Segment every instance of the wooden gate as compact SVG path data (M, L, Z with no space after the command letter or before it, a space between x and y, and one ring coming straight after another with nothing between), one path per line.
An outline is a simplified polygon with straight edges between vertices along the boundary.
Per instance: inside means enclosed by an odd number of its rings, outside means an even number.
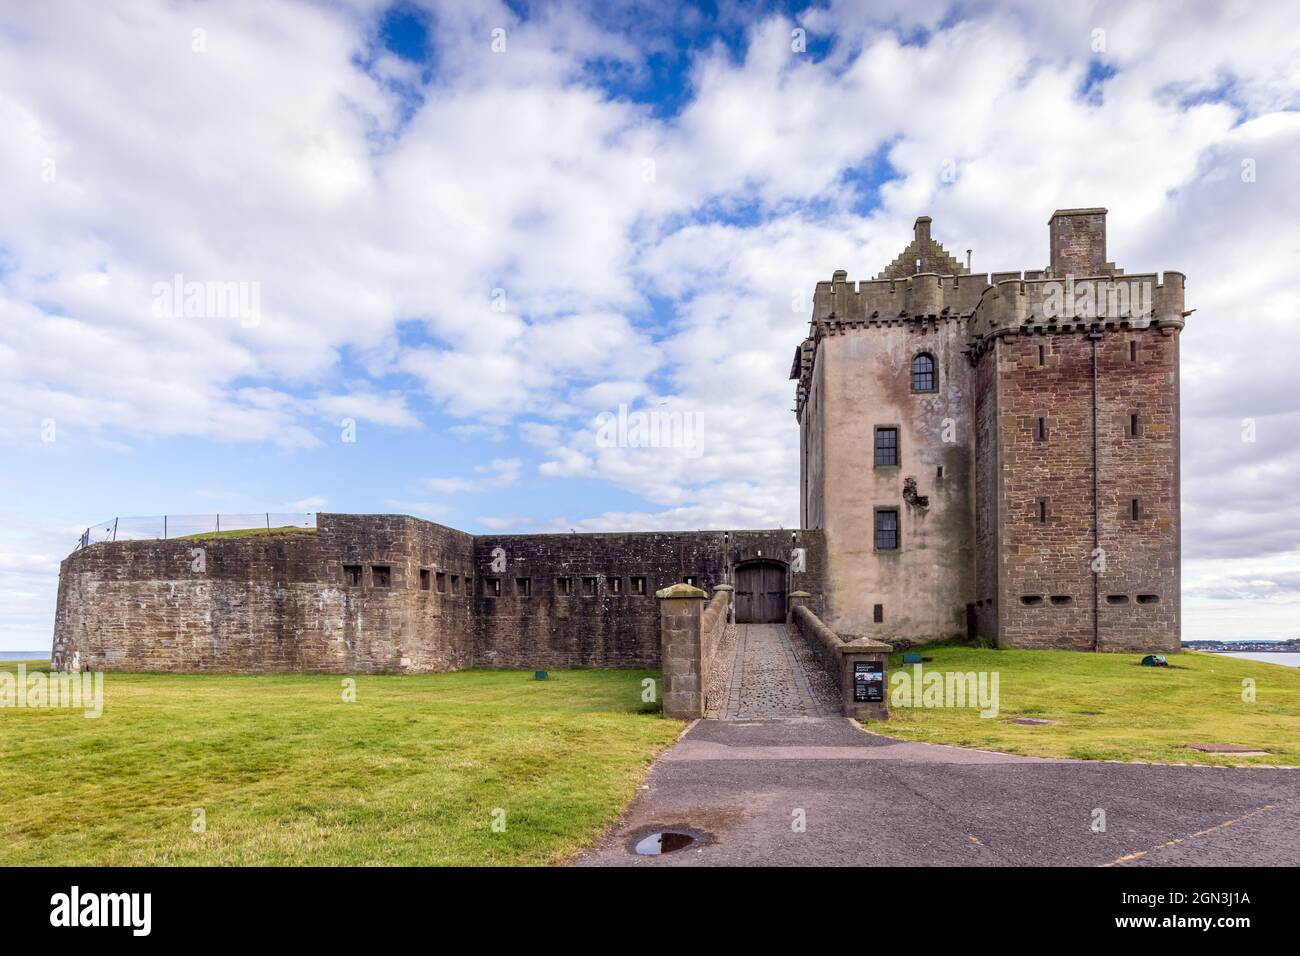
M786 567L780 563L763 561L744 564L736 568L735 598L736 602L735 619L736 623L777 623L786 621Z

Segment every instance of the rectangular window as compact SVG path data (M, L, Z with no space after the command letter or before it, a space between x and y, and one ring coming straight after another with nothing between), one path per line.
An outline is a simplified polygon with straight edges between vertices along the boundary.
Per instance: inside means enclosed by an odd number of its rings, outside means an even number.
M1134 412L1129 414L1129 422L1128 433L1129 437L1137 437L1140 433L1140 422L1138 413Z
M623 593L623 582L621 576L607 576L607 586L610 593L617 594Z
M899 546L899 534L898 521L899 513L897 509L877 509L875 513L875 550L896 550Z
M697 580L695 576L686 576L683 582L691 586L697 586Z
M572 592L572 579L569 577L561 577L556 579L556 593L560 596L571 596Z
M1038 347L1038 362L1039 366L1045 366L1045 346L1040 344Z
M359 565L343 565L343 571L344 583L349 586L361 586L362 582L362 567Z
M473 578L467 575L464 579L464 591L467 596L473 596Z
M936 477L937 480L942 480L944 477L944 466L941 465L937 466Z
M424 591L429 591L431 588L431 573L429 569L420 569L419 575L420 585L420 589Z
M898 451L898 429L894 427L876 427L875 432L875 455L874 462L876 467L898 466L899 462Z
M1040 498L1038 501L1038 519L1039 523L1046 523L1047 519L1047 498Z
M593 576L585 576L582 578L583 596L588 597L594 597L597 593L597 578Z
M636 595L645 595L647 592L647 579L643 576L634 576L630 578L631 592Z
M446 573L440 571L435 573L435 584L437 593L445 593L447 584L446 577Z
M1047 429L1045 417L1038 417L1036 425L1036 440L1040 442L1045 442L1047 439Z
M883 623L883 604L875 604L873 607L873 623Z
M520 597L531 597L531 578L515 578L516 595Z
M485 589L484 596L491 598L499 598L501 595L501 580L496 578L484 579Z
M374 587L379 588L386 588L391 586L391 566L372 566L372 582Z
M1137 343L1134 339L1129 342L1129 362L1137 362Z
M451 593L457 596L460 592L460 579L458 575L453 574L450 576L451 586ZM467 587L467 593L469 593L469 589Z
M1131 519L1135 521L1140 519L1141 514L1140 499L1134 497L1131 501L1130 511Z

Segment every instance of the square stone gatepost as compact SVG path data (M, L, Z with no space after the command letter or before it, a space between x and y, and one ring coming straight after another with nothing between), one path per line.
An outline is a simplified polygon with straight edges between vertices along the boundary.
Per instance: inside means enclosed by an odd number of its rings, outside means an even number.
M808 606L812 596L809 591L801 590L795 590L787 593L787 623L795 623L794 611L798 606Z
M660 627L663 712L666 716L681 719L694 719L703 717L704 707L701 631L701 618L706 591L682 582L657 591Z
M843 643L840 648L841 664L841 692L845 715L861 721L884 721L889 719L888 702L889 685L888 680L888 655L892 650L892 646L868 637L861 637ZM877 701L863 701L858 687L869 687L877 681L858 681L859 670L869 672L873 678L879 672L878 684L881 699Z
M734 586L725 584L714 585L713 589L715 596L720 592L726 592L727 606L724 615L725 622L731 623L733 619L734 606L735 602L734 595Z

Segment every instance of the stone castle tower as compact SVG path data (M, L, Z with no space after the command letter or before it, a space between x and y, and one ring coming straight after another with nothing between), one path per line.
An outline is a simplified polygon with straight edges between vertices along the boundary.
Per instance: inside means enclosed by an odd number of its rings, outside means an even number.
M801 526L825 534L825 622L841 633L922 640L962 633L996 639L1001 646L1117 650L1178 650L1180 640L1179 333L1184 324L1184 275L1178 272L1127 274L1106 259L1106 209L1059 209L1049 220L1050 266L1033 271L973 275L932 238L930 217L917 219L913 241L874 279L851 282L843 270L816 286L810 333L797 350L792 370L801 440Z

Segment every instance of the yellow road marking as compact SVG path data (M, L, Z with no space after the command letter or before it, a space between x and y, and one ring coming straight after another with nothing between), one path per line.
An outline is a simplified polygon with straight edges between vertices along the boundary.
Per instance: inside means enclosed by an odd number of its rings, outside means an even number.
M1100 866L1110 867L1124 864L1142 857L1150 853L1184 843L1196 838L1207 835L1244 821L1259 814L1275 809L1277 805L1269 804L1251 811L1238 818L1232 819L1181 838L1177 838L1145 850L1128 854Z

